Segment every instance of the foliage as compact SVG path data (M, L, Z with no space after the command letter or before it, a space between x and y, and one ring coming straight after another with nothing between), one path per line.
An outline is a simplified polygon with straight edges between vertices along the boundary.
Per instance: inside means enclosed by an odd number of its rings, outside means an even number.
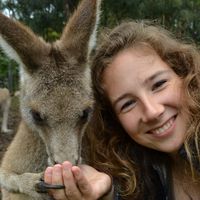
M121 21L127 19L143 20L144 19L157 21L159 23L176 33L178 37L184 37L193 40L197 43L200 43L200 0L129 0L104 0L102 5L101 26L112 27L119 23ZM35 32L43 37L48 41L54 41L59 37L66 22L76 6L77 6L79 0L0 0L0 9L6 14L21 21L29 26ZM7 67L11 62L0 53L0 76L7 76ZM14 74L16 71L14 66L14 68Z
M13 61L8 58L1 50L0 52L0 87L5 87L9 88L11 92L18 89L18 87L19 87L17 83L18 83L18 76L19 76L17 64Z
M6 69L9 64L9 59L3 54L4 53L0 51L0 67L1 65L0 70L0 74L3 75L7 74L7 69Z
M103 0L102 10L101 25L111 27L117 24L122 20L129 19L148 19L157 21L167 28L176 32L180 36L186 36L191 38L200 43L200 0L127 0ZM79 0L9 0L0 0L0 10L2 10L9 15L23 22L32 28L34 32L35 32L42 36L47 40L52 41L59 37L64 25L78 3Z
M66 22L68 17L75 7L78 1L79 0L71 0L66 3L66 0L11 0L3 0L3 1L0 5L0 9L4 10L8 15L19 20L23 22L27 25L32 28L32 30L42 36L47 40L50 40L58 38L63 27Z
M174 31L179 37L185 37L190 38L199 43L200 41L200 11L199 13L200 7L200 0L156 0L158 1L150 0L122 0L118 1L111 0L104 1L103 8L104 13L102 19L102 26L113 26L117 24L122 20L129 19L143 20L143 19L156 21L166 27L170 30Z

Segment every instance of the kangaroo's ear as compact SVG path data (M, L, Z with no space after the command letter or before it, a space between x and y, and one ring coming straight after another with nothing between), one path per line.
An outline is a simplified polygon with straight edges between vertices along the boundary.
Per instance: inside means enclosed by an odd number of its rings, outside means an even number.
M0 13L0 45L10 58L13 59L19 64L25 68L25 70L31 73L35 71L40 66L42 59L43 61L42 56L44 56L45 52L47 53L47 49L46 49L48 45L41 39L38 37L27 27L18 22L11 19Z
M68 52L72 53L72 55L76 57L79 61L85 61L93 48L95 46L96 40L96 31L99 20L100 10L100 6L101 0L82 0L79 5L77 9L69 20L69 21L65 28L59 41L57 41L62 50L69 50Z

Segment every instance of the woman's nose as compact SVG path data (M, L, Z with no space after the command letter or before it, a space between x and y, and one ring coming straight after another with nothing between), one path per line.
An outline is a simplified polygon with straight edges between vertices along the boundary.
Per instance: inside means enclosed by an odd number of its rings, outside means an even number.
M148 97L143 100L143 113L142 118L143 122L153 121L153 120L157 119L163 114L164 110L164 105L152 97Z

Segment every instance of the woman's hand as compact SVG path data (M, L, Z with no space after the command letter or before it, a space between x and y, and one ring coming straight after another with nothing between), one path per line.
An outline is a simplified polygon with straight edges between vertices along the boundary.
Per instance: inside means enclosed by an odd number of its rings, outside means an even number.
M73 166L70 162L66 161L62 164L56 164L56 165L52 167L48 167L45 172L44 177L45 182L50 184L57 185L64 185L66 189L55 189L50 190L50 194L52 195L54 199L59 200L96 200L98 199L110 190L112 186L112 182L110 177L106 174L102 173L87 165Z

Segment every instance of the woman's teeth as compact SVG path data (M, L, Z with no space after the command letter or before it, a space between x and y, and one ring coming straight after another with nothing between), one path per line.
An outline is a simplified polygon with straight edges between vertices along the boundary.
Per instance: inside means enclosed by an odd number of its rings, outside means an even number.
M161 127L158 128L151 131L153 134L157 134L158 135L164 133L166 131L172 126L174 118L171 119L167 122Z

